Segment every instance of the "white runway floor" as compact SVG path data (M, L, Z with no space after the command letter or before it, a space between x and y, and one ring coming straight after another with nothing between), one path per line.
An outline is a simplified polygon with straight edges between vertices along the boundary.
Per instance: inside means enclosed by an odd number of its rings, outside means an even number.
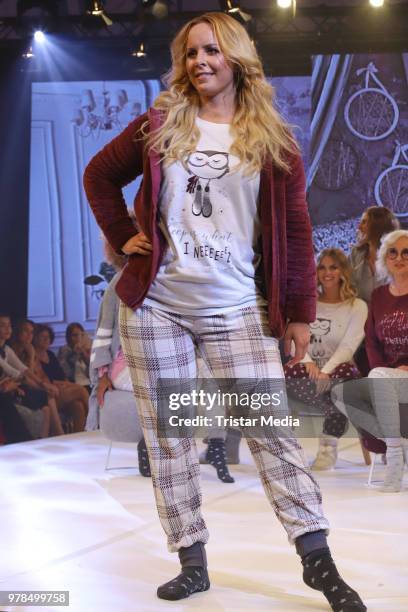
M211 535L207 549L212 586L209 591L179 602L164 602L155 597L156 586L178 574L178 558L167 552L161 528L156 516L150 479L142 478L136 468L104 471L107 443L97 431L13 445L0 448L1 498L1 555L0 590L70 590L70 608L0 606L0 610L68 610L74 612L194 611L250 611L309 612L329 609L322 595L303 585L299 560L266 500L245 442L241 445L242 464L230 467L236 484L224 484L218 481L212 466L202 466L204 513ZM405 474L405 488L400 494L385 494L364 486L368 471L356 440L346 439L341 442L341 458L337 470L317 475L323 490L325 509L332 526L329 542L341 573L360 593L370 610L393 612L408 610L408 478ZM137 466L136 447L132 445L115 445L110 463L115 466ZM316 445L315 440L305 440L307 456L312 458ZM379 478L384 469L380 466L376 473Z

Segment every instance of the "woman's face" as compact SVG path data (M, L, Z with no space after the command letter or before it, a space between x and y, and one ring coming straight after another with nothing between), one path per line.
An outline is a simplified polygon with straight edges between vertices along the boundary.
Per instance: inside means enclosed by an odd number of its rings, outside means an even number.
M71 331L68 341L68 343L71 348L81 344L83 338L83 334L82 330L78 327L74 327Z
M401 237L393 244L388 247L385 261L388 272L394 277L408 274L408 253L408 237Z
M368 217L367 213L363 213L359 224L358 229L363 238L367 235L368 223Z
M323 290L325 290L340 286L341 276L340 268L335 260L328 256L324 256L318 266L317 271L318 282L322 286Z
M32 343L33 337L33 326L29 323L24 323L21 327L19 333L19 340L22 344L27 345Z
M42 331L36 335L34 343L35 347L40 350L48 350L49 346L50 346L51 340L48 330L44 330Z
M0 316L0 341L5 342L10 339L10 338L12 334L12 328L10 318L6 316Z
M191 83L198 93L202 100L212 99L218 96L235 95L234 76L233 71L221 51L212 28L206 23L199 23L191 28L188 37L186 55L186 70Z

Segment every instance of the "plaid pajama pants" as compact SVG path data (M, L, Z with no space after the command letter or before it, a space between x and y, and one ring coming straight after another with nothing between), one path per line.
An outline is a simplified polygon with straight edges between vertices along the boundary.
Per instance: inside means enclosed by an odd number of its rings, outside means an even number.
M200 353L215 378L284 379L277 340L269 332L266 309L257 306L249 307L226 314L202 317L181 315L145 306L134 311L121 302L120 311L120 333L122 347L130 370L137 406L149 456L158 515L168 539L168 548L171 553L200 541L206 544L209 536L201 511L202 497L199 476L200 470L194 438L158 438L156 428L158 379L193 379L197 376L196 351ZM296 439L288 437L265 436L261 438L246 438L269 502L286 531L290 542L305 533L328 529L329 525L322 511L320 490L305 461L302 450Z

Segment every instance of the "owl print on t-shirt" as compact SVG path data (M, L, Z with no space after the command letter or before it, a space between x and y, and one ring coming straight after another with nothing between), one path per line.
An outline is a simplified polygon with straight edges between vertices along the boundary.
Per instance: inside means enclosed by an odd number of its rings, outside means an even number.
M186 192L194 195L192 206L192 211L193 215L207 218L211 216L213 209L213 205L211 201L210 184L212 180L219 179L226 175L229 171L229 154L225 152L208 150L204 151L196 151L190 154L186 161L188 171L191 175L187 183Z
M310 343L311 348L310 350L310 354L313 360L319 368L323 367L327 360L325 356L325 348L322 342L322 337L328 335L331 329L331 321L323 318L317 318L314 322L310 324L310 330L311 334Z

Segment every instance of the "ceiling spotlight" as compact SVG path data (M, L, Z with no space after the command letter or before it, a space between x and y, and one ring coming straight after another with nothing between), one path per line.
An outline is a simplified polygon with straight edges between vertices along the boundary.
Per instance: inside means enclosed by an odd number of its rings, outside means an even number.
M104 10L103 3L99 0L92 0L90 9L86 12L89 14L93 16L100 17L102 18L106 26L111 26L113 23L111 19L107 16Z
M252 18L252 16L248 13L247 13L240 8L239 3L235 2L232 0L226 0L226 9L225 9L227 13L233 15L237 15L245 22L249 22Z
M281 8L285 9L290 8L292 4L292 0L277 0L277 4L279 8Z
M384 4L384 0L369 0L370 5L376 8L382 7Z
M33 52L32 47L29 47L29 48L26 52L22 54L22 58L26 59L30 59L35 57L35 54Z
M158 19L162 19L168 16L169 10L167 0L142 0L142 7L149 10L149 11L154 17Z
M168 7L167 3L163 0L156 0L156 1L152 7L151 11L154 17L158 19L162 19L168 16Z
M41 30L37 30L34 34L34 38L35 42L40 43L40 44L45 42L45 37L46 39L44 32Z
M138 48L132 51L131 55L134 57L142 58L147 56L146 55L146 54L143 41L141 42Z

